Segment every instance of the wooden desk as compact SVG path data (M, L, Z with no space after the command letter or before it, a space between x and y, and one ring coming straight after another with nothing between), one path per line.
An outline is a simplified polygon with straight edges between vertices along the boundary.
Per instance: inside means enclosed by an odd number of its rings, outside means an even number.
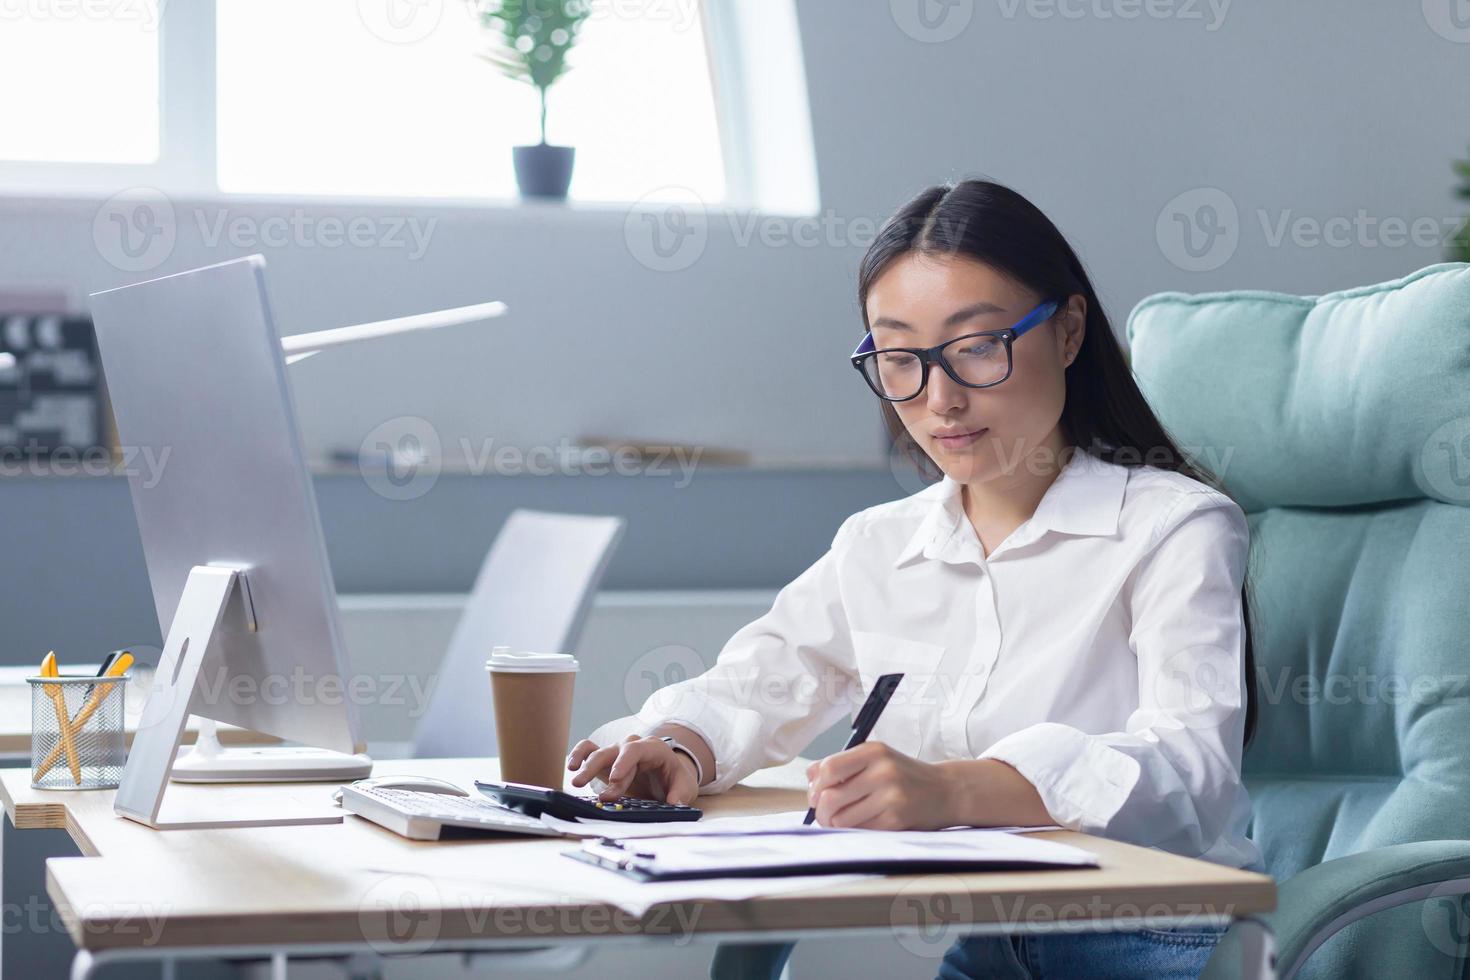
M31 751L31 694L29 684L0 684L0 759L12 761L29 759ZM221 744L271 744L279 742L278 738L226 724L220 724L216 727ZM147 696L131 679L126 693L125 722L127 739L130 743ZM191 717L185 734L185 742L192 743L197 733L197 722Z
M361 869L414 866L415 857L454 848L468 868L544 855L550 885L566 839L504 839L430 843L410 842L350 814L342 825L157 832L113 815L111 791L49 792L31 790L25 770L2 770L0 799L16 828L64 827L87 857L49 860L46 887L79 950L79 977L103 962L124 958L326 953L377 948L394 941L402 910L374 895L386 876ZM1087 848L1101 857L1099 869L892 876L742 901L684 903L684 910L655 905L639 917L598 902L548 900L548 890L484 882L478 894L447 884L410 897L415 914L432 917L431 949L523 948L595 941L656 939L779 940L836 932L896 934L945 927L971 932L1035 931L1080 922L1100 928L1209 915L1239 919L1274 909L1275 888L1271 878L1070 832L1043 835ZM699 803L712 817L804 808L804 759L754 775L747 783ZM317 801L332 792L324 783L228 787L173 785L168 799L195 807L204 800ZM495 760L380 761L375 771L433 774L465 786L498 773Z

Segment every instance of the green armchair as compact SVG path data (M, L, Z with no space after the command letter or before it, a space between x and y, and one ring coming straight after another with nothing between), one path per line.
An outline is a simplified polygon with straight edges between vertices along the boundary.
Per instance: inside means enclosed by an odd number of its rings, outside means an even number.
M1259 292L1151 296L1138 305L1127 322L1133 367L1147 397L1181 446L1215 469L1249 515L1260 727L1243 765L1253 804L1252 836L1280 887L1277 912L1264 918L1275 934L1279 977L1464 978L1470 927L1462 897L1470 892L1470 264L1442 264L1388 283L1311 298ZM1233 935L1217 951L1205 976L1238 976Z

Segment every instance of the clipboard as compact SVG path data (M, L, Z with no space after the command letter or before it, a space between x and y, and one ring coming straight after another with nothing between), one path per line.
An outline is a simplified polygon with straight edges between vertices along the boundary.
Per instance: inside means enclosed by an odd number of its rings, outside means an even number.
M868 873L885 874L1089 868L1098 866L1097 856L1088 851L1056 842L993 830L876 832L848 834L763 833L758 835L690 836L659 838L588 838L576 849L562 852L565 856L645 882L735 877L767 877L837 873Z

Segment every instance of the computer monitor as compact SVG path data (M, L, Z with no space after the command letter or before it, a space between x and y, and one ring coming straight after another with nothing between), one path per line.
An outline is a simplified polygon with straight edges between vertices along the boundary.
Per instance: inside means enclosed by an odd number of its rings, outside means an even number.
M325 822L341 817L329 812L177 821L159 812L189 713L340 753L358 753L363 747L346 679L349 669L311 477L305 462L282 347L265 291L263 257L251 256L92 295L92 312L120 444L126 453L153 452L155 467L129 467L128 480L165 647L118 792L115 808L120 815L157 827ZM319 778L332 764L310 749L283 748L276 778Z

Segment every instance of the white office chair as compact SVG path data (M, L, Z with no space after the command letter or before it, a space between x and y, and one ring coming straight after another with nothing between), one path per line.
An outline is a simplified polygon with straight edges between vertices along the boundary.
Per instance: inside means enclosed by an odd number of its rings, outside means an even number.
M577 643L593 598L627 522L617 517L549 513L521 509L512 513L498 534L482 566L444 658L427 709L415 730L413 757L479 757L497 754L486 662L494 645L506 645L519 650L570 653Z

